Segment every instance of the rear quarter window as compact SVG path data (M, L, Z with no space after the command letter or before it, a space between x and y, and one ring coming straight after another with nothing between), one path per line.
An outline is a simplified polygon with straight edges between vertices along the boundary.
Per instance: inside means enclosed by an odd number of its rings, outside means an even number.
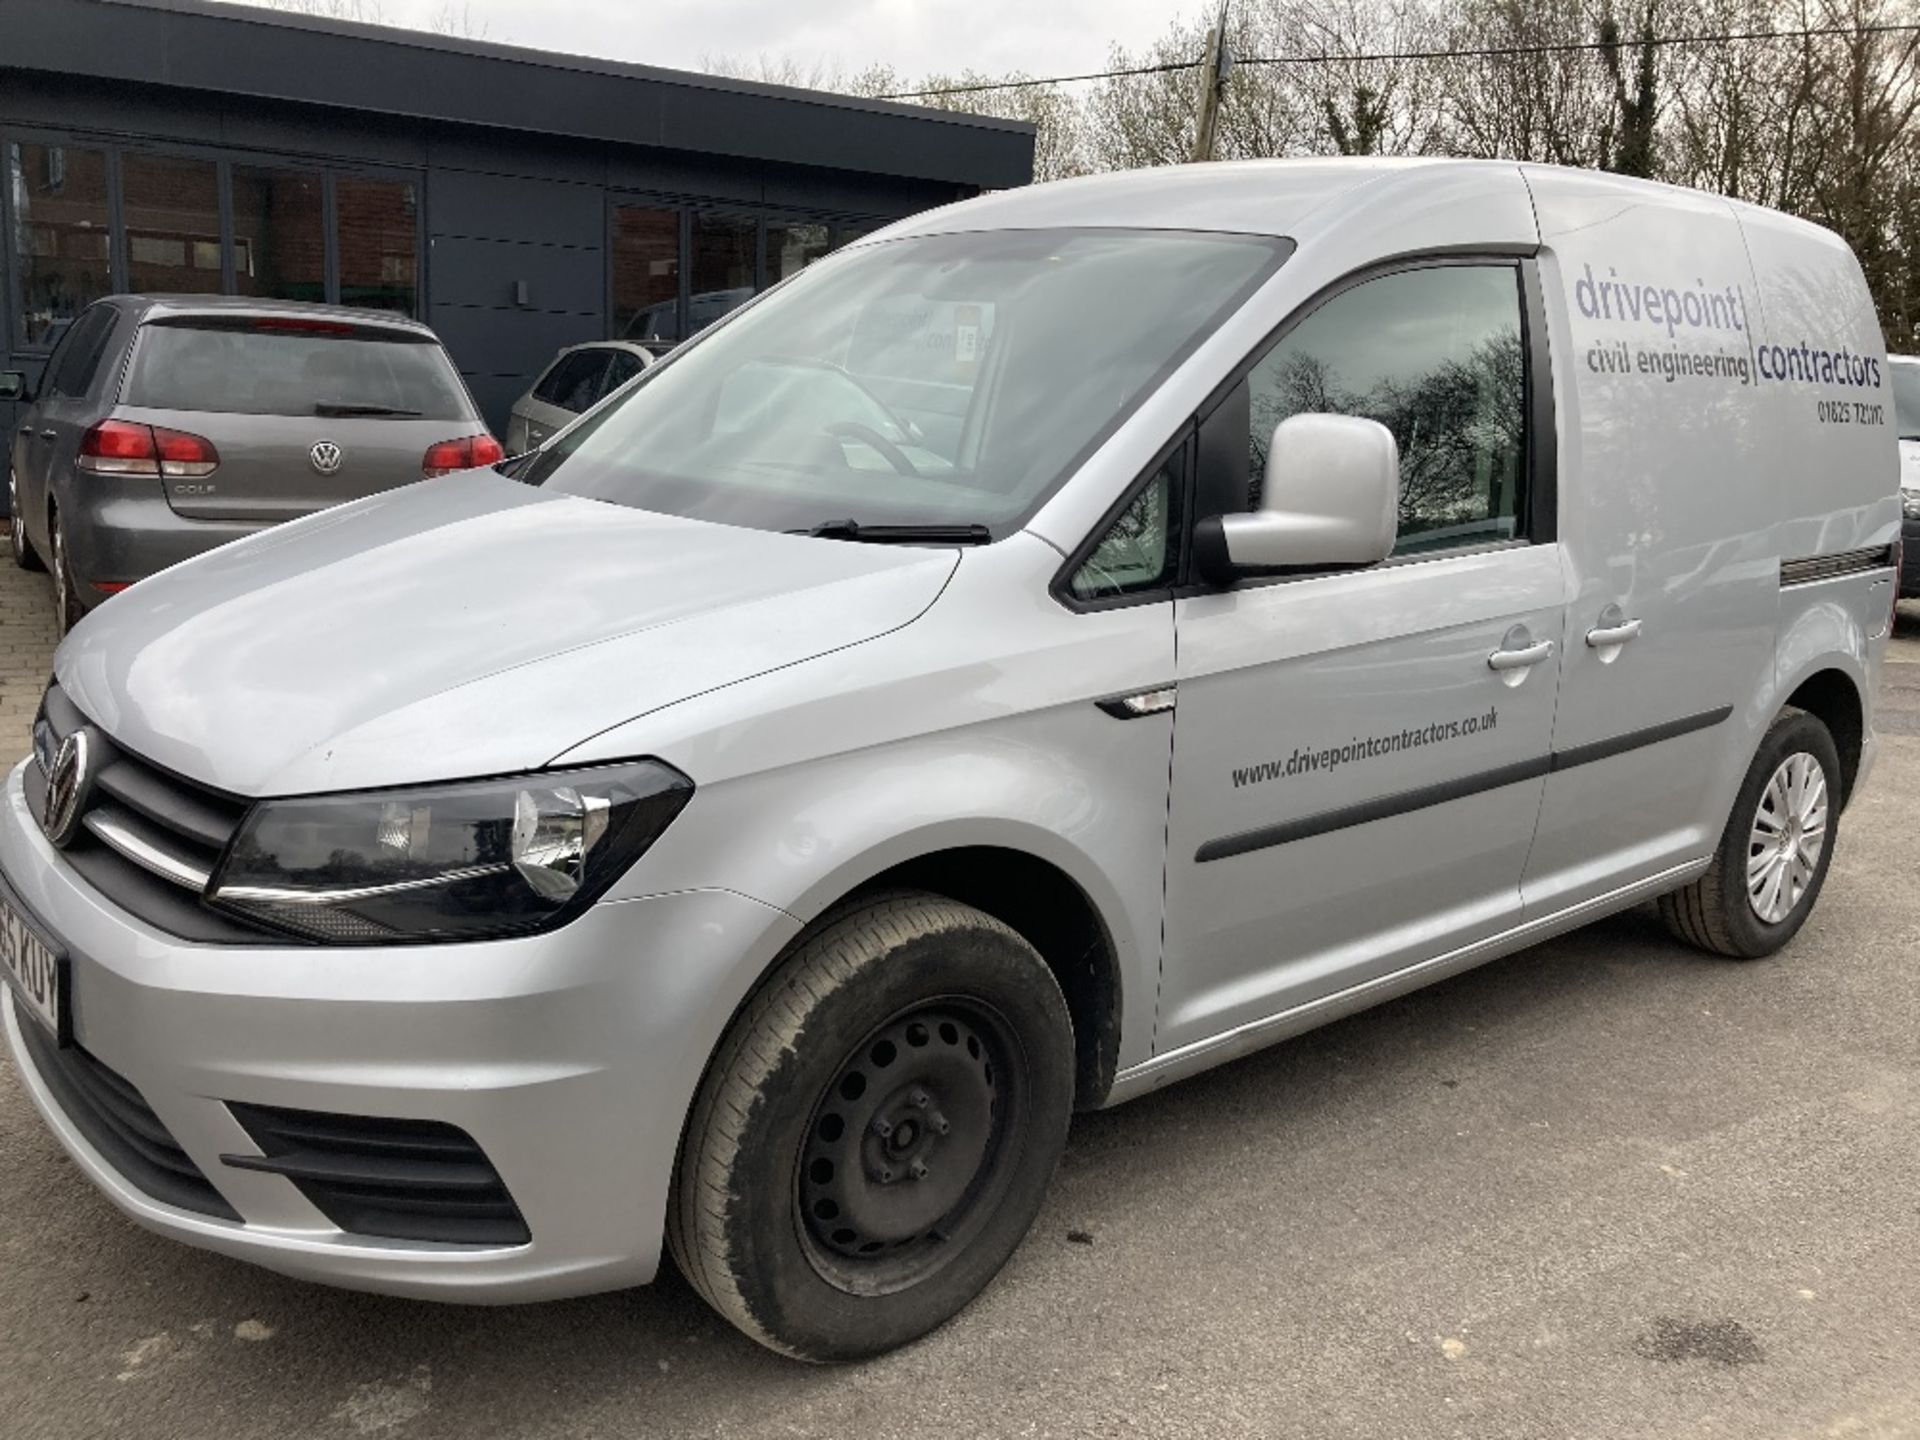
M236 327L156 324L141 329L123 403L146 408L261 415L304 415L345 407L432 419L465 420L474 417L470 401L445 351L434 341L393 339L369 335L268 331Z

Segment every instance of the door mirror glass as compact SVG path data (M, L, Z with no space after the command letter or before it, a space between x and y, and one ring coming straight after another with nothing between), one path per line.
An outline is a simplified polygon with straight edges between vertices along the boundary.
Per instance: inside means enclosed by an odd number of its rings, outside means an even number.
M0 371L0 402L26 402L31 400L32 396L25 374L20 371Z
M1242 575L1301 569L1360 567L1380 563L1393 551L1398 529L1399 473L1398 448L1391 432L1378 421L1346 415L1302 414L1285 419L1274 429L1267 455L1261 510L1211 517L1195 528L1195 560L1203 579L1225 585Z

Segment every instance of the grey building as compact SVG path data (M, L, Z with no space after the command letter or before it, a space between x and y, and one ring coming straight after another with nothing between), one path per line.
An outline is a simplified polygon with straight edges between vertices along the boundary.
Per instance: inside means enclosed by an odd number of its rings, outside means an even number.
M0 0L0 356L36 377L67 322L94 297L118 291L270 296L388 307L426 320L440 333L496 431L514 399L562 345L618 335L669 344L845 241L903 214L1031 179L1034 133L1026 124L190 0ZM0 422L11 437L16 415L0 404Z

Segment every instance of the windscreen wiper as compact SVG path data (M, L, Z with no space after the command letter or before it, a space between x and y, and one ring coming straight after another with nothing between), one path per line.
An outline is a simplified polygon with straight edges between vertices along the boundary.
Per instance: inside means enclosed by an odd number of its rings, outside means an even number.
M379 404L322 401L314 403L313 412L316 416L334 418L369 417L421 418L422 411Z
M848 540L864 543L889 544L948 544L981 545L990 543L992 538L988 527L982 524L935 525L868 525L849 519L822 522L805 532L809 537Z

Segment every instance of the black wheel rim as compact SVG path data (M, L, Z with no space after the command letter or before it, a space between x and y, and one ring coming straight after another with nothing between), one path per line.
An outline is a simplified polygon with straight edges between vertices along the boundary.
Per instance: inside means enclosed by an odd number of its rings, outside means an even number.
M994 1009L976 1001L948 998L918 1004L880 1026L846 1056L814 1108L801 1149L795 1184L795 1207L803 1244L816 1271L834 1287L860 1296L890 1293L916 1285L945 1265L987 1223L1006 1188L1023 1136L1028 1105L1023 1053L1010 1026Z
M16 561L25 556L25 545L23 523L18 499L17 476L10 468L8 481L9 519L9 543L12 554Z

